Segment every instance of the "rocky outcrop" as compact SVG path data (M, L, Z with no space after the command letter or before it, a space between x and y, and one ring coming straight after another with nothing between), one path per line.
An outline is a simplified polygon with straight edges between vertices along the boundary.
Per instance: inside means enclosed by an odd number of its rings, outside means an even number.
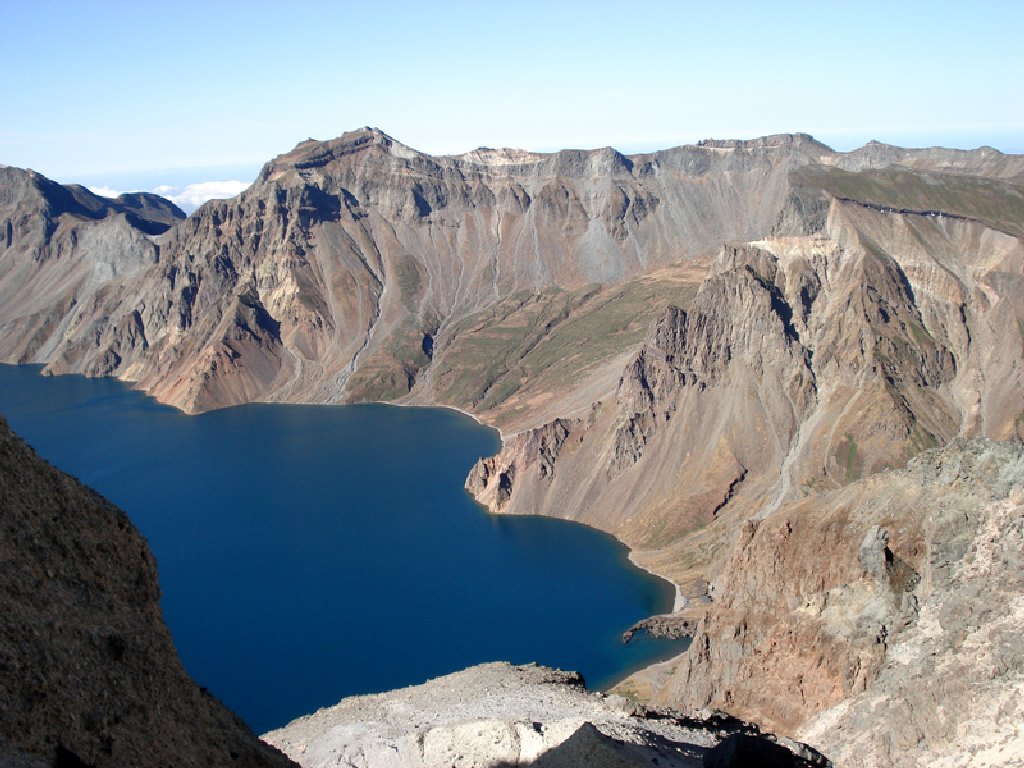
M1024 583L1024 464L1020 446L976 442L926 454L914 460L901 481L923 485L927 516L923 521L920 580L911 591L916 602L912 623L892 630L884 641L885 657L872 684L805 722L796 732L834 754L841 765L915 766L934 765L1015 765L1024 761L1024 735L1019 727L1024 715L1024 646L1021 642L1024 614L1020 596Z
M622 638L624 643L628 643L639 633L645 633L652 637L675 639L692 636L696 628L695 623L679 612L655 615L637 622L624 632Z
M466 487L478 501L495 513L503 511L510 501L513 487L519 488L525 481L546 489L554 479L555 467L563 449L581 441L580 434L589 426L579 419L557 419L542 427L519 434L507 441L500 457L481 458L472 469L466 481ZM517 482L518 467L528 467L531 473L529 480L521 476ZM537 494L543 494L545 490L538 490Z
M0 617L0 764L34 766L70 765L286 766L292 763L258 740L237 717L191 680L183 670L160 611L156 564L145 542L121 511L71 478L50 467L10 432L0 419L0 590L4 605Z
M475 768L506 765L567 766L663 766L684 767L745 765L744 759L758 758L758 765L827 766L827 760L814 750L792 741L761 734L754 726L720 715L686 718L636 708L620 697L588 693L577 674L536 666L517 667L498 663L478 666L416 686L383 694L350 698L263 736L306 768L321 768L341 763L359 768L382 765L421 768L456 766Z
M689 651L668 666L654 702L687 708L717 707L811 742L842 766L930 766L942 760L965 765L982 753L1000 764L1015 764L1023 752L1019 729L1024 647L1019 638L1024 614L1018 595L1024 571L1019 542L1024 499L1024 450L1019 443L959 442L916 456L905 470L885 472L838 490L785 505L766 517L744 523L713 588L713 602L706 604Z

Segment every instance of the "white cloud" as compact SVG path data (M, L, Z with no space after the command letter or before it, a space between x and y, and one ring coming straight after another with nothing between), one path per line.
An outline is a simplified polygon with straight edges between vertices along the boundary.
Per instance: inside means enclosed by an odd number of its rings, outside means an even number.
M182 188L165 185L156 186L154 192L168 198L177 205L188 211L193 210L211 199L222 199L234 197L248 187L250 183L234 180L208 181L190 184Z
M110 198L116 198L123 194L121 191L115 190L108 187L98 186L87 187L91 192L99 196Z

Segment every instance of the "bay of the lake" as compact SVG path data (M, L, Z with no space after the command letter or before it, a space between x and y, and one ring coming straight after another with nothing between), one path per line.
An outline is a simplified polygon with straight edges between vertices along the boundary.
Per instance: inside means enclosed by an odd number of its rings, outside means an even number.
M350 695L407 686L484 661L535 662L582 672L591 687L603 687L630 670L682 649L679 644L643 638L623 646L621 633L639 618L671 609L672 587L630 565L625 547L593 529L548 518L489 516L463 490L464 479L475 460L499 449L497 433L452 410L379 405L317 406L255 404L188 417L114 380L39 376L38 366L0 367L0 413L40 455L121 505L148 540L158 562L164 613L187 671L240 715L259 734Z

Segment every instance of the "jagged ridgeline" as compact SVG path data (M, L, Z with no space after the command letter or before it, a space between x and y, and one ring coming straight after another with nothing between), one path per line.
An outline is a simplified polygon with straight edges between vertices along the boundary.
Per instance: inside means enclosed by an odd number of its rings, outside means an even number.
M255 400L327 402L408 397L490 412L515 400L522 408L637 344L661 305L688 301L697 276L651 273L710 252L725 240L756 238L777 228L792 191L790 172L831 153L807 136L781 137L746 143L686 147L628 158L611 149L545 154L482 149L460 156L430 158L370 129L327 142L306 142L266 165L253 185L234 200L210 202L164 234L152 239L105 208L101 219L54 201L67 191L32 174L6 169L1 223L5 225L1 354L5 360L46 362L51 371L119 376L190 412Z

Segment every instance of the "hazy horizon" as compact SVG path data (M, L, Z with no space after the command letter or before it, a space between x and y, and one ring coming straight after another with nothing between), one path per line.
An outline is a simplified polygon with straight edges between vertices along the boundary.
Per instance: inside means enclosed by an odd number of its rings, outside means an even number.
M310 136L326 139L370 123L406 144L429 154L461 153L482 145L545 151L612 146L624 152L649 151L709 138L746 138L774 133L807 132L840 151L873 139L905 146L992 146L1006 152L1024 152L1024 57L1009 55L1012 40L1001 39L1024 24L1024 4L1009 2L962 4L866 0L858 4L734 2L726 6L648 1L628 5L606 2L483 4L455 1L431 4L397 1L376 5L310 0L287 6L266 2L205 4L194 0L143 6L117 0L82 5L42 0L6 8L8 35L0 55L5 112L0 134L0 163L37 170L50 178L119 190L118 179L135 174L136 186L175 186L251 178L255 171L224 176L221 169L257 167ZM201 170L180 184L168 179L182 169Z

